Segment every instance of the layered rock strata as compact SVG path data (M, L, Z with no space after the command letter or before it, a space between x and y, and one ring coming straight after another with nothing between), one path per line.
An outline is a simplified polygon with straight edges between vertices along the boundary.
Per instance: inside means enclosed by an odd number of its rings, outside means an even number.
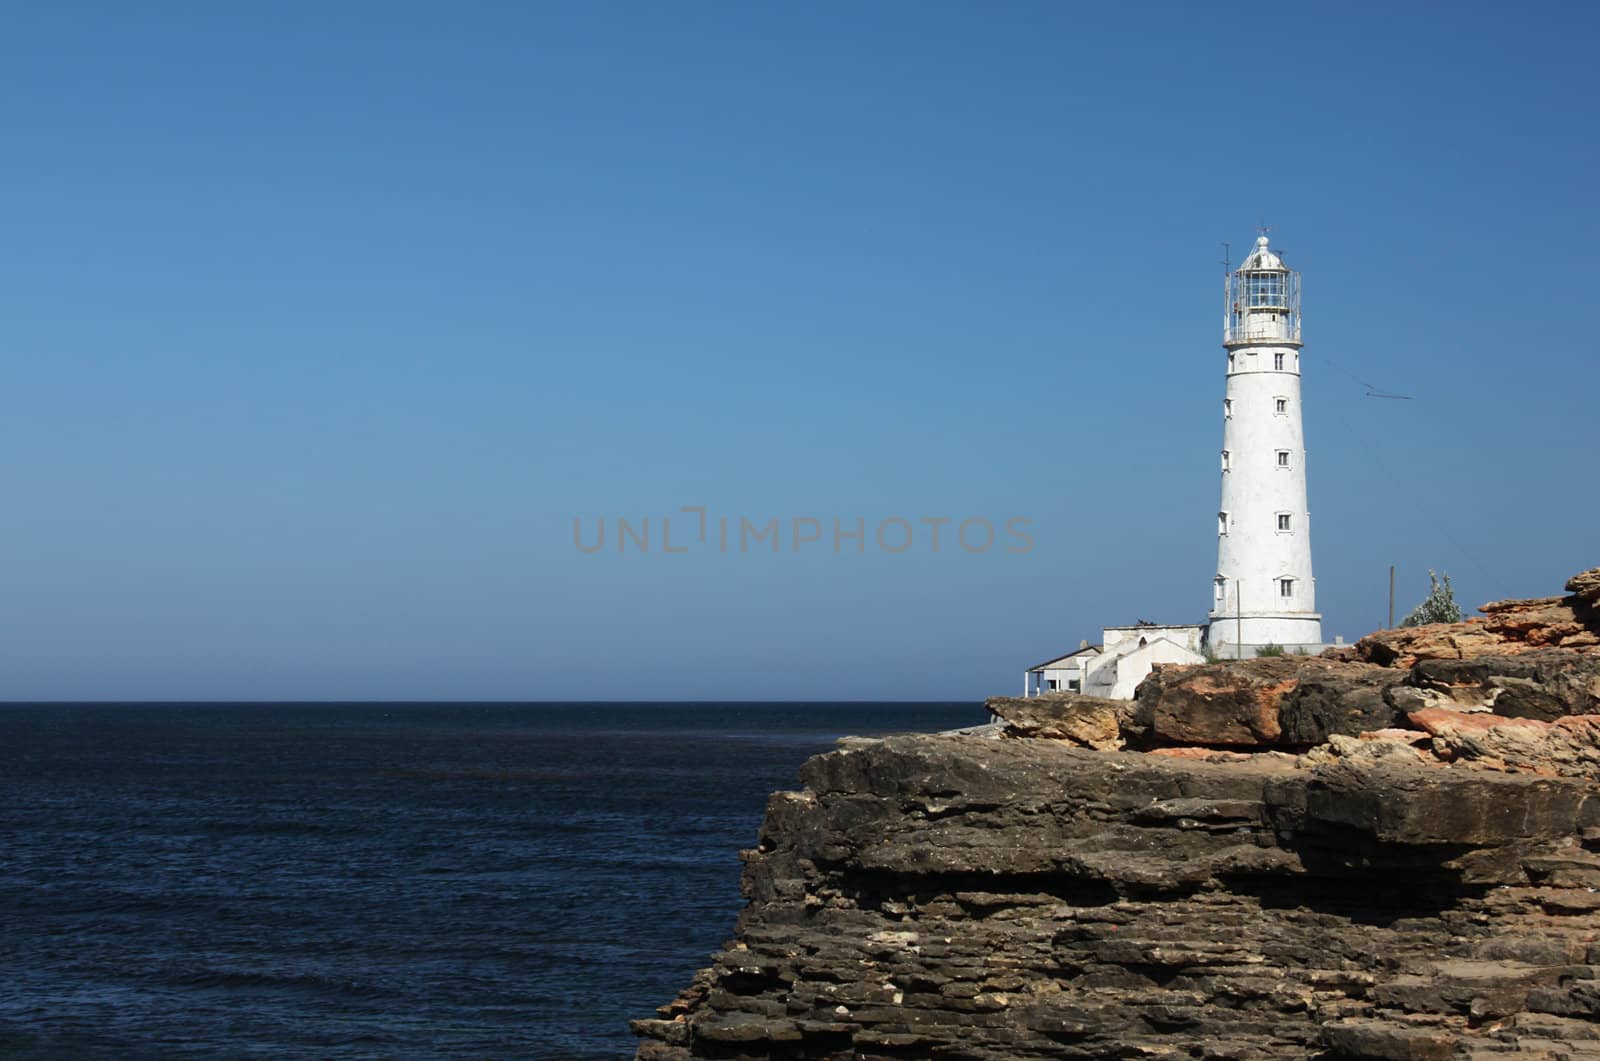
M974 1059L1124 1057L1600 1058L1600 698L1591 646L1510 622L1491 640L1382 631L1340 660L1283 658L1160 670L1130 704L1072 696L990 703L1006 724L1002 739L944 735L848 741L802 768L803 791L772 796L757 848L744 853L747 899L735 937L656 1018L636 1021L640 1058ZM1591 632L1600 570L1576 577L1574 595L1519 610L1563 609Z

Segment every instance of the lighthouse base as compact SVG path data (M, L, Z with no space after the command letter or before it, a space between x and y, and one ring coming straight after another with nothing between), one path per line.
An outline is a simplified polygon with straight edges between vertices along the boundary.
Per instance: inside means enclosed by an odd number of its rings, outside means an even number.
M1210 655L1219 658L1251 658L1266 650L1272 654L1275 647L1285 653L1315 654L1327 647L1322 640L1321 614L1315 613L1293 613L1225 615L1212 612L1205 645Z

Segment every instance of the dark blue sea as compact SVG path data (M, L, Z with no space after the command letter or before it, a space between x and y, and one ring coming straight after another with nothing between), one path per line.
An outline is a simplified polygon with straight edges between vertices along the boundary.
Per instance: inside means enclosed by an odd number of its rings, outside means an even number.
M797 766L842 735L956 728L986 721L979 704L632 704L0 705L0 1058L375 1057L627 1059L635 1046L625 1022L669 1000L729 935L740 906L738 849L753 845L768 791L797 787Z

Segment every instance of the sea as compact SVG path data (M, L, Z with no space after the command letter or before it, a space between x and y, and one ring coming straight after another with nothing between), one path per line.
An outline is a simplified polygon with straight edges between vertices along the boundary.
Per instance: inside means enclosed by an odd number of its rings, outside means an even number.
M755 845L768 792L798 787L798 766L843 736L945 730L986 722L979 703L164 704L0 705L0 1058L631 1058L635 1043L626 1023L669 1001L732 933L740 906L738 850Z

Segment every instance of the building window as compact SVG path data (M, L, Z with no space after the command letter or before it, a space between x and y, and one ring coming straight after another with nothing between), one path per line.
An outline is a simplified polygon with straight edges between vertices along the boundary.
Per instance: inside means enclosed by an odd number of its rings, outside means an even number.
M1232 418L1232 402L1231 398L1224 398L1224 406L1225 418Z
M1284 369L1285 365L1285 354L1281 352L1274 353L1274 369L1280 371Z
M1226 535L1228 527L1228 514L1225 510L1219 513L1219 523L1218 527L1219 535Z
M1230 352L1228 355L1228 369L1230 373L1235 370L1235 354Z
M1226 581L1225 577L1219 575L1215 580L1215 601L1218 608L1225 603L1225 593Z
M1226 450L1221 450L1221 470L1225 472L1229 471L1231 463L1230 458L1230 453Z
M1285 397L1278 397L1274 399L1275 403L1275 413L1282 415L1286 415L1288 410L1288 399Z
M1290 450L1278 450L1276 453L1276 466L1281 469L1286 469L1290 467Z
M1292 530L1291 517L1291 513L1282 512L1276 514L1277 530L1280 532L1289 532Z
M1280 578L1278 582L1280 598L1288 599L1293 597L1294 578Z

